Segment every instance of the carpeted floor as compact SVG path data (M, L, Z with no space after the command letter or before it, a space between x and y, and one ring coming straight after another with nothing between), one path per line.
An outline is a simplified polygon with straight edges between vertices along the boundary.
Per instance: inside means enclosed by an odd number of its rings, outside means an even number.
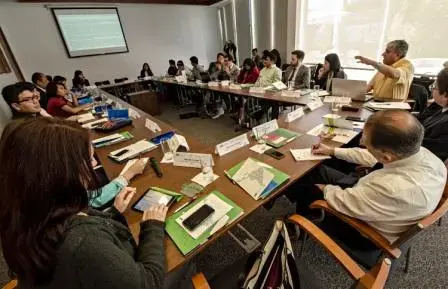
M403 273L404 261L399 267L389 278L387 288L410 288L414 289L439 288L448 288L448 278L445 274L448 270L448 217L441 227L435 226L431 228L417 238L413 246L413 252L410 270L408 274ZM187 135L195 138L207 145L214 145L242 133L234 131L234 122L226 115L217 120L194 118L180 121L178 114L182 112L191 111L192 107L180 109L168 106L159 118L177 128ZM344 289L350 287L350 279L338 263L314 242L308 242L302 257L306 263L315 274L316 280L321 283L322 288L333 289ZM211 277L225 267L240 257L244 256L245 252L229 235L225 235L195 258L199 270L205 273L207 277ZM242 222L243 226L249 231L262 243L266 240L275 219L294 213L294 206L283 196L279 199L271 210L260 208ZM6 283L8 279L7 274L7 266L2 262L0 266L0 284ZM294 242L295 249L299 249L299 244Z

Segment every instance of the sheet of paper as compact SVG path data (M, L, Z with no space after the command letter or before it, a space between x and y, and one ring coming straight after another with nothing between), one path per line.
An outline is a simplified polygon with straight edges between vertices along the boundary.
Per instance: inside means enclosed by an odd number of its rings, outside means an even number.
M270 121L254 127L253 128L252 130L255 137L257 138L264 135L274 131L279 128L278 123L276 119Z
M292 122L301 117L304 115L303 108L299 108L295 110L291 112L290 112L286 115L285 122Z
M224 142L217 145L216 146L216 151L219 156L223 156L229 153L245 146L249 144L249 141L246 133L241 135Z
M230 219L228 215L224 215L215 225L211 231L210 232L211 236L212 235L222 228L228 223L229 219Z
M350 104L352 100L350 97L346 97L330 96L325 96L324 101L322 102L327 103L331 103L335 102L341 104Z
M320 136L320 135L322 131L324 126L323 124L320 124L318 125L312 129L307 132L308 135L319 136Z
M129 160L124 167L122 171L121 171L119 175L121 176L122 175L137 161L140 159L131 159L133 160ZM150 158L140 158L144 161L145 165L146 165L149 159Z
M330 118L337 119L341 117L342 116L340 116L336 114L327 114L321 117L326 118Z
M273 144L277 144L281 143L286 140L286 138L281 136L280 136L271 142L275 143Z
M202 186L203 187L205 187L213 182L217 179L219 178L219 176L215 174L213 174L213 178L210 178L205 174L201 172L190 180Z
M77 119L78 123L85 123L89 121L96 120L95 115L94 117L92 113L88 113L84 114L80 115L81 116Z
M397 109L410 110L411 108L411 106L406 102L371 102L373 101L366 103L365 106L368 107L372 108L376 110L393 109Z
M301 96L300 91L298 90L284 90L281 92L281 96L284 97L292 97L297 98Z
M198 238L210 228L214 225L225 215L232 209L232 206L228 204L215 195L211 194L205 198L205 199L198 203L176 219L176 222L192 237L196 239ZM193 231L188 230L182 223L185 220L205 204L206 204L213 208L214 212Z
M275 82L271 85L274 87L278 90L282 90L287 89L287 87L282 81L278 81L276 82Z
M161 129L158 124L149 119L146 119L145 122L145 127L149 129L150 131L154 132L161 131Z
M241 90L242 88L242 86L237 84L231 84L229 87L229 89L234 90Z
M250 151L251 150L259 154L263 154L266 151L272 148L273 147L271 147L266 144L258 144L256 145L255 145L251 147L250 146Z
M354 138L357 134L357 132L350 130L344 130L343 132L337 133L336 132L336 136L332 138L332 140L338 142L346 144Z
M358 129L363 130L364 128L365 122L359 122L353 121L353 127L354 129Z
M328 159L332 158L330 156L320 155L316 155L312 154L311 149L312 148L308 148L306 149L291 149L290 151L293 157L296 161L313 160L319 160Z
M226 80L222 80L224 81L221 81L220 85L221 83L221 86L226 87L230 85L230 81Z
M213 158L211 154L191 153L180 152L176 152L174 155L174 160L173 165L176 166L189 167L198 168L202 168L202 163L206 163L209 164L210 162L212 167L214 164Z
M265 92L265 88L261 87L257 87L253 86L254 87L250 87L249 92L249 93L253 93L264 94Z
M219 83L214 81L210 81L209 83L208 81L208 86L211 87L219 87Z
M117 133L114 134L100 138L92 140L92 144L96 144L102 142L110 141L112 140L124 138L121 134Z
M139 155L140 153L144 153L153 149L157 147L156 145L148 141L143 139L131 145L121 148L110 153L108 154L119 162L132 157ZM123 150L127 150L129 151L117 157L113 156Z
M233 175L232 179L239 185L250 195L257 200L261 194L264 190L274 178L274 174L267 170L265 167L261 166L255 161L249 158L244 163L237 172Z

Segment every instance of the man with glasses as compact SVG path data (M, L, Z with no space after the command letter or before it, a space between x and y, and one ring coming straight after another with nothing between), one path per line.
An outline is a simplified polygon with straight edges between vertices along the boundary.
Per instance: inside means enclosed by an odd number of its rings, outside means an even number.
M12 112L13 119L19 119L33 117L38 116L51 117L45 110L41 108L40 103L40 94L32 83L26 82L17 82L17 83L3 87L2 94L5 101L10 107Z
M444 161L448 158L448 146L447 148L448 140L448 68L445 68L439 72L436 80L431 87L432 95L435 102L429 106L417 117L425 128L425 132L423 142L423 146L427 148Z
M373 91L374 100L383 100L387 99L402 100L406 100L408 96L411 83L413 79L414 72L414 68L411 62L406 57L409 46L405 40L395 40L388 43L386 48L382 55L383 59L382 63L375 60L360 56L355 57L359 62L373 67L378 71L368 85L367 92Z

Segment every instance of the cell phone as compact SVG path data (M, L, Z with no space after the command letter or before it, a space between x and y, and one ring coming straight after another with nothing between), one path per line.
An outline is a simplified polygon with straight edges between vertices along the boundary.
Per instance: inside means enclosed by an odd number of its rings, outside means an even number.
M130 149L124 149L122 150L117 153L112 156L114 157L118 157L130 151L128 150Z
M199 209L181 223L189 230L192 231L210 216L214 213L215 210L213 208L206 204L203 205L203 206L199 208Z
M341 108L342 111L349 111L358 112L359 110L359 108L354 107L346 105L343 105Z
M141 196L134 204L132 208L136 211L141 212L143 212L149 209L150 207L158 205L163 205L167 207L168 207L173 204L176 200L177 199L173 196L169 195L150 189L147 192Z
M266 154L278 160L283 158L285 155L283 153L276 151L278 150L272 149L270 149L264 152L264 154Z
M365 120L359 117L349 116L348 116L344 118L347 120L352 121L362 122L365 122Z

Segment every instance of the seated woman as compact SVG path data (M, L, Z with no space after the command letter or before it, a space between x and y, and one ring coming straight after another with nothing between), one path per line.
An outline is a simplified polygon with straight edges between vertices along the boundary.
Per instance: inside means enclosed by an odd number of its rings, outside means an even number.
M177 71L176 76L181 76L183 71L184 72L186 73L188 72L188 68L186 68L182 60L178 60L177 63Z
M331 93L331 83L333 78L339 78L346 79L347 77L341 66L341 64L338 55L334 53L332 53L325 56L324 65L318 69L317 73L314 76L314 81L315 85L317 85Z
M87 104L79 106L78 103L77 97L74 93L72 96L72 101L71 103L65 98L68 92L64 85L62 83L58 83L52 82L47 85L46 91L48 99L47 111L51 115L57 117L68 117L72 115L76 114L93 105L91 104Z
M142 215L139 241L137 245L122 215L134 196L135 190L126 188L117 197L112 208L106 213L91 209L87 206L92 193L98 186L91 162L92 154L89 132L73 122L51 118L35 118L20 123L13 122L6 127L1 138L0 147L0 177L2 188L10 193L3 196L0 201L1 216L0 221L0 232L3 255L12 273L17 277L20 288L142 288L152 289L164 287L165 275L164 224L167 208L162 206L152 207Z
M152 72L148 63L144 63L142 69L140 73L140 77L144 78L145 77L149 77L154 76L153 72Z
M74 89L78 89L80 90L87 86L91 86L90 85L89 81L85 78L82 71L78 70L76 70L74 74L74 77L72 81L73 83L73 87Z
M131 179L138 175L142 174L146 164L143 160L138 160L125 172L121 175L116 178L106 185L100 188L97 195L89 201L89 205L94 208L102 208L109 203L130 183ZM95 158L92 156L92 167L96 167L98 164ZM91 147L91 151L93 151L93 147Z
M248 84L255 83L259 77L259 73L260 73L258 68L253 60L249 58L246 58L243 63L243 67L238 76L237 81L239 83L244 84Z

